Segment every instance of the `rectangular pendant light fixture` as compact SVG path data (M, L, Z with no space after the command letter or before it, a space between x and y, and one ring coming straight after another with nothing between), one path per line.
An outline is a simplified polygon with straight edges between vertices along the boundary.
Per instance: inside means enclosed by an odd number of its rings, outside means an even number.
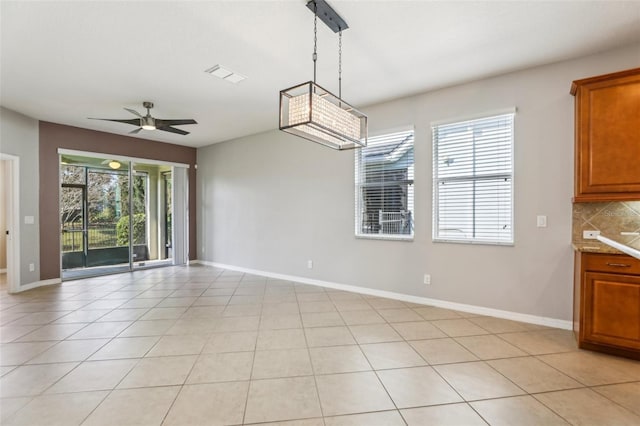
M363 147L367 145L367 116L342 100L340 96L335 95L315 83L316 48L314 39L314 80L280 91L279 129L292 134L335 149L342 150ZM314 13L314 32L318 17L332 30L340 33L340 56L341 54L341 32L348 27L345 21L323 0L311 0L306 4ZM339 70L339 82L341 86L341 64Z
M366 146L367 132L367 119L365 115L320 86L312 82L307 82L280 92L280 129L291 134L340 150Z

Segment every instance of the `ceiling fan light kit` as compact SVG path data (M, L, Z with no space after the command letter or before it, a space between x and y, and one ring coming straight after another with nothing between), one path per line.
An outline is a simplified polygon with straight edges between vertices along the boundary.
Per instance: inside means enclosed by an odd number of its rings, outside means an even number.
M346 22L323 0L310 0L307 4L308 8L314 12L314 51L313 56L314 80L280 91L279 129L284 131L338 150L352 149L367 146L367 116L341 99L341 79L342 31L348 28ZM339 92L337 96L316 84L317 38L317 21L319 17L328 27L339 34Z
M144 103L143 101L143 105L147 110L147 115L143 117L141 117L141 120L140 127L145 130L156 130L155 120L150 114L150 109L154 106L152 102L145 101Z

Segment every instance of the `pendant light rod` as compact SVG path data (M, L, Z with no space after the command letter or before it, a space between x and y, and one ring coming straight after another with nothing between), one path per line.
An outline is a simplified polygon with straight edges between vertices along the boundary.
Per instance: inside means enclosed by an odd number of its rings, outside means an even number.
M342 17L341 18L330 5L324 0L309 0L307 3L307 7L318 17L335 33L345 30L349 28L347 24Z
M314 49L312 58L313 60L313 80L314 84L316 83L316 79L317 51L317 17L318 19L317 10L317 4L314 2Z
M341 87L342 77L341 79L342 71L342 30L340 30L339 33L339 61L338 72L339 88L338 99L342 99L341 91Z

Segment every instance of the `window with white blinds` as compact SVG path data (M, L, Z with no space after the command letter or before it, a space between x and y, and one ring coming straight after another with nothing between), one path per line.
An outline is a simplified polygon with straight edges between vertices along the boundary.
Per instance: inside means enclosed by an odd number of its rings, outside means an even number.
M355 189L356 193L355 230L356 236L378 238L413 239L414 218L414 130L410 129L368 138L367 146L355 151Z
M434 193L433 208L433 241L441 241L498 244L513 244L513 133L514 113L509 113L465 121L436 125L432 126L433 136L434 163L433 172Z

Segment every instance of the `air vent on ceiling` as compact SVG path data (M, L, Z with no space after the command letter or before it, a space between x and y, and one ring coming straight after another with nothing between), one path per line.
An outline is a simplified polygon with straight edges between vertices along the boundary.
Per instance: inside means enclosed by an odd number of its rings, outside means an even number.
M222 65L216 65L204 71L221 79L234 84L246 79L246 77L221 66Z

